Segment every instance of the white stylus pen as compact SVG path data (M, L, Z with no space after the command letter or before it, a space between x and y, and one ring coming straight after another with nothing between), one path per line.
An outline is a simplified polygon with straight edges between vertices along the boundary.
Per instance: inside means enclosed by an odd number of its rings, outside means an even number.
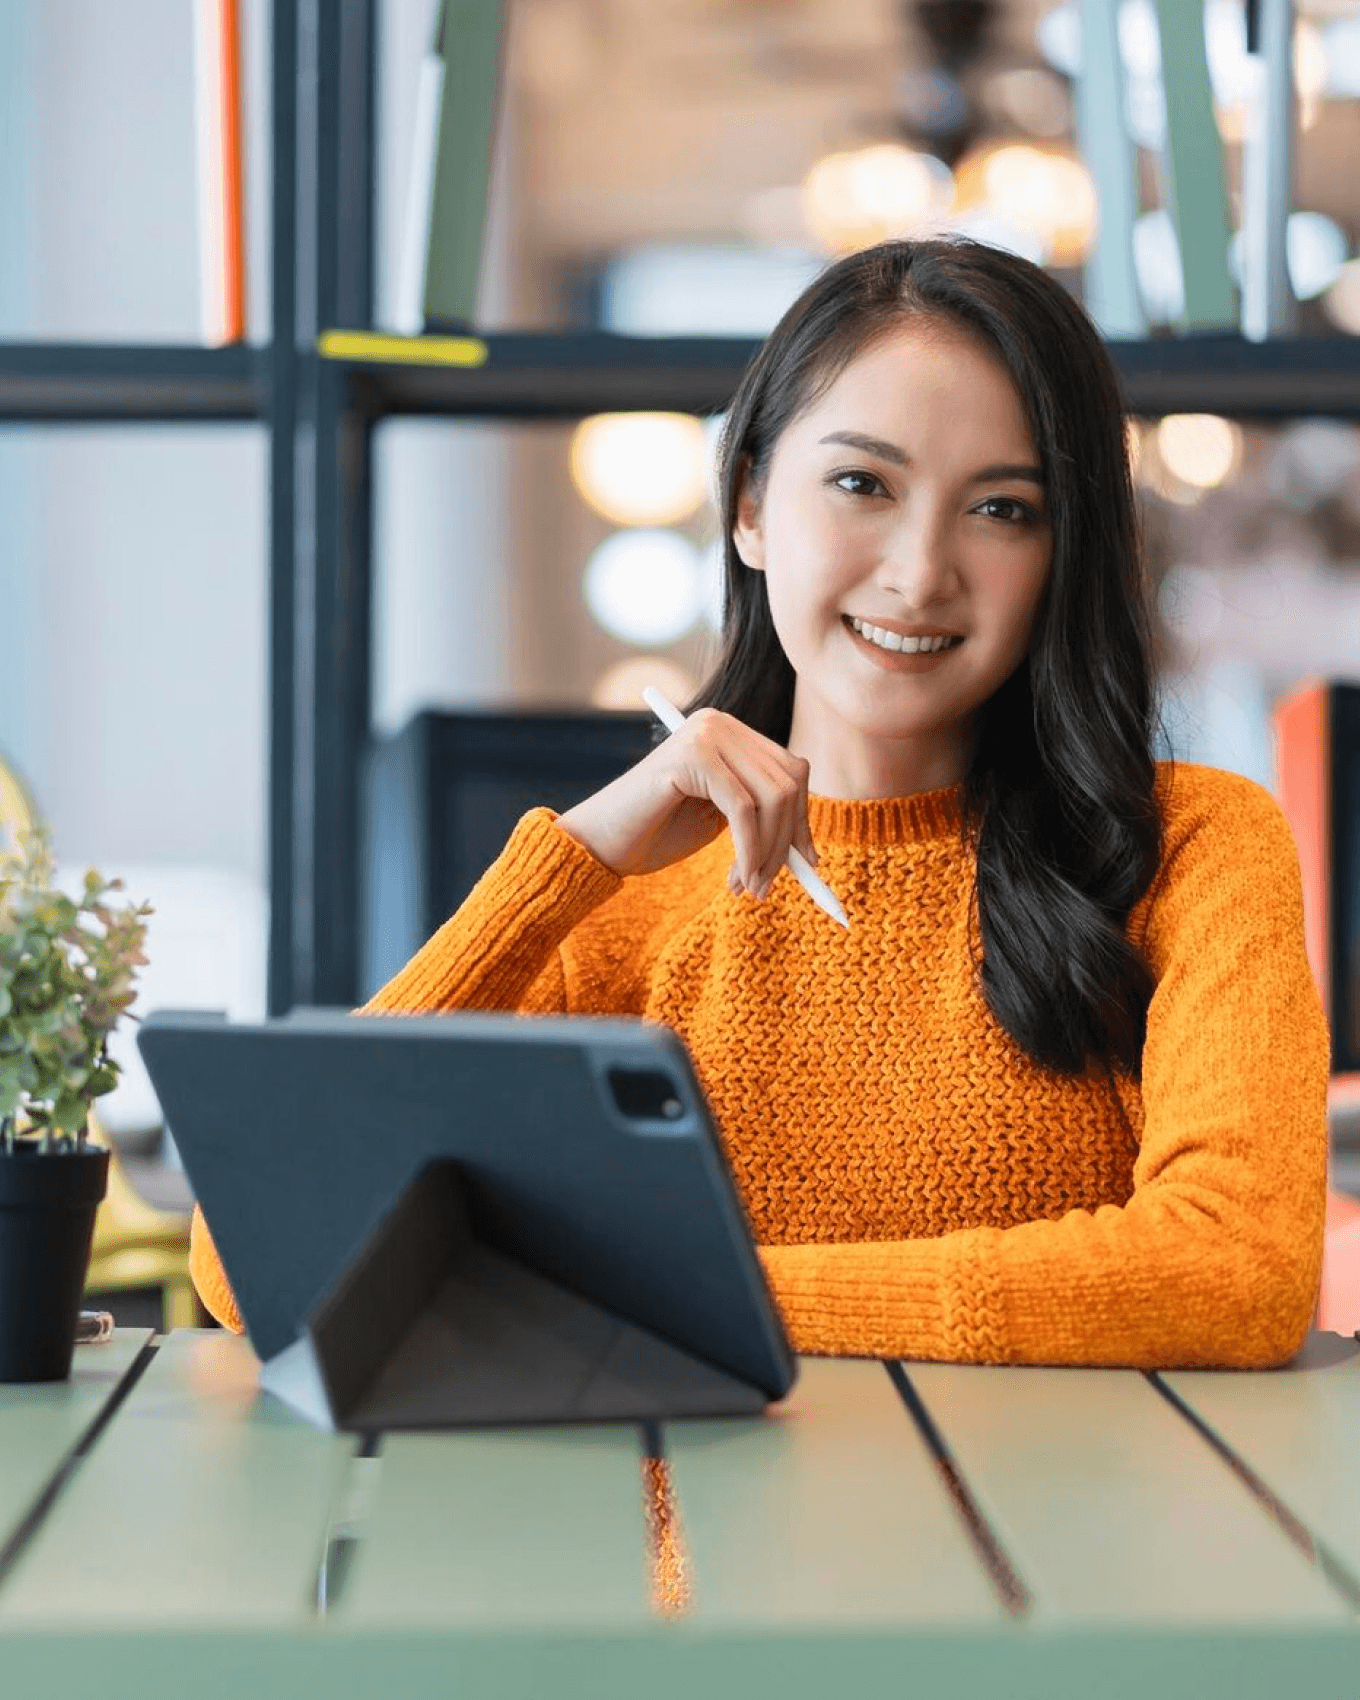
M842 926L848 929L849 923L843 908L835 894L818 876L806 859L796 847L790 846L786 858L789 869L810 897L829 915ZM684 723L685 718L657 688L648 686L641 693L643 700L670 734L675 733Z

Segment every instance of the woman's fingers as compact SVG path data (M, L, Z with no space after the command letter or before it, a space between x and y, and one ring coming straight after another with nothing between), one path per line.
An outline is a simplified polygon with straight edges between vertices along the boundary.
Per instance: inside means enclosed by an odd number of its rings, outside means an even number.
M789 757L795 764L799 791L795 840L797 847L810 864L815 866L819 858L811 833L809 821L809 791L810 765L803 757Z
M727 717L716 717L704 734L705 765L710 765L710 796L728 820L737 858L728 885L765 897L793 845L815 856L807 824L807 763Z
M754 786L768 830L765 840L767 853L758 876L757 895L767 895L780 868L785 864L790 848L796 847L813 862L817 859L807 819L808 763L754 734L757 740L752 755L758 777Z
M619 875L649 873L677 861L711 840L725 820L733 841L735 860L734 889L766 894L792 845L814 859L807 823L807 764L730 715L709 709L697 711L673 736L632 769L559 817L559 825Z
M761 810L753 788L746 778L731 765L723 754L710 752L705 773L707 794L726 819L735 850L735 865L740 885L753 890L764 859L761 837Z
M764 773L761 794L763 802L762 818L768 825L764 838L765 857L758 874L757 896L767 896L780 867L786 862L789 847L798 840L799 789L796 777L781 765Z

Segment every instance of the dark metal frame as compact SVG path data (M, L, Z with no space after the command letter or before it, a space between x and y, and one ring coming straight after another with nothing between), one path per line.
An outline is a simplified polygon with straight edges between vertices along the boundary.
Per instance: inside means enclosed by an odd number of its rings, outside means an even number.
M588 333L492 335L486 364L473 369L318 358L316 334L331 327L368 328L372 317L375 0L273 0L272 340L266 349L0 344L0 422L266 421L270 435L270 550L269 1007L275 1013L301 1003L348 1004L357 995L359 951L359 768L369 728L371 603L371 435L374 424L392 414L567 420L598 411L656 407L707 413L724 407L757 344L729 338L635 339ZM1206 410L1244 418L1323 414L1360 419L1360 339L1322 338L1251 344L1233 336L1158 339L1110 345L1134 414Z
M274 0L273 356L271 393L270 892L269 1008L277 1013L297 1004L350 1002L358 981L358 765L369 722L371 594L371 415L350 404L344 372L315 356L317 336L326 326L371 322L375 7L372 0Z

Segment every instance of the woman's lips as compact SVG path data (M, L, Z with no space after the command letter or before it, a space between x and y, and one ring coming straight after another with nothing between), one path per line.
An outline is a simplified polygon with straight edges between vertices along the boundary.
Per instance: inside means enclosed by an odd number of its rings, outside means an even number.
M920 637L888 631L852 616L843 616L843 623L856 647L879 665L894 671L916 672L928 669L943 662L962 645L964 639L956 634L938 634ZM918 648L921 643L942 644L937 648ZM911 648L899 647L910 643Z

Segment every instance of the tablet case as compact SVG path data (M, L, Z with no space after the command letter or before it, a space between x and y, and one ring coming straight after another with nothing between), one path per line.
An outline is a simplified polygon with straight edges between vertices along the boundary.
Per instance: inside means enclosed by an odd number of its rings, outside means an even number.
M194 1015L153 1014L138 1040L264 1365L260 1383L318 1425L354 1431L525 1422L641 1420L754 1413L789 1389L795 1368L684 1045L668 1030L642 1022L476 1015L366 1019L314 1010L252 1028Z

